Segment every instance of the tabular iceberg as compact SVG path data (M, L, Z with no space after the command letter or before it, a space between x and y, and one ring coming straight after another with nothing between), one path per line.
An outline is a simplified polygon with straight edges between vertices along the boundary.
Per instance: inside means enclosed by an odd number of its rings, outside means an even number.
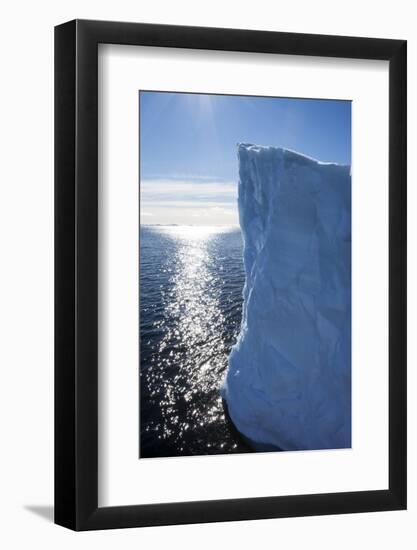
M237 429L258 450L299 450L351 447L351 167L320 162L286 149L240 144L238 150L240 180L238 191L239 218L244 242L244 263L246 275L241 331L236 344L232 350L222 392L231 419Z

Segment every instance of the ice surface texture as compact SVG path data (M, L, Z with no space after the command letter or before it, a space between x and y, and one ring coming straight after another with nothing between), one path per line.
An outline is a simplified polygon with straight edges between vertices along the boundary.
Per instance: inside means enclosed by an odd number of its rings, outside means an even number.
M342 448L351 447L351 167L320 162L294 152L279 148L240 144L238 150L240 177L238 195L239 216L244 242L244 261L246 276L242 323L239 338L230 355L227 373L222 389L230 417L238 430L259 450L279 449L284 450Z

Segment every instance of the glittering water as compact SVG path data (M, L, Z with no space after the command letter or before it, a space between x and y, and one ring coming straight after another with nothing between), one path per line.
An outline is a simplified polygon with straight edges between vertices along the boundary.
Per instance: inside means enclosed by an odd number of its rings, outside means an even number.
M183 226L141 226L140 239L140 457L212 454L249 451L225 418L219 390L227 365L227 359L240 327L244 274L242 260L242 244L240 230L235 228Z

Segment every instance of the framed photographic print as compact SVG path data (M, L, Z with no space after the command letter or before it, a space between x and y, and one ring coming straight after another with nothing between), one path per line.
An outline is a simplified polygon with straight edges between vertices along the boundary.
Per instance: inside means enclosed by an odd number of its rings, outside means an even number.
M55 256L56 260L55 401L55 522L75 530L82 530L393 510L406 508L406 41L394 40L76 20L55 27Z

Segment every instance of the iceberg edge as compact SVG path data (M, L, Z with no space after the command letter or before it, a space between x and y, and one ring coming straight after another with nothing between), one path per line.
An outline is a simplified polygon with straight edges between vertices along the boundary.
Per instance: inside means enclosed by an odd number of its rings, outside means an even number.
M324 163L287 149L242 143L238 147L239 171L238 199L239 217L244 245L244 264L246 279L243 295L242 323L240 333L229 357L229 364L221 392L234 426L256 450L301 450L351 447L351 180L350 167L333 163Z

